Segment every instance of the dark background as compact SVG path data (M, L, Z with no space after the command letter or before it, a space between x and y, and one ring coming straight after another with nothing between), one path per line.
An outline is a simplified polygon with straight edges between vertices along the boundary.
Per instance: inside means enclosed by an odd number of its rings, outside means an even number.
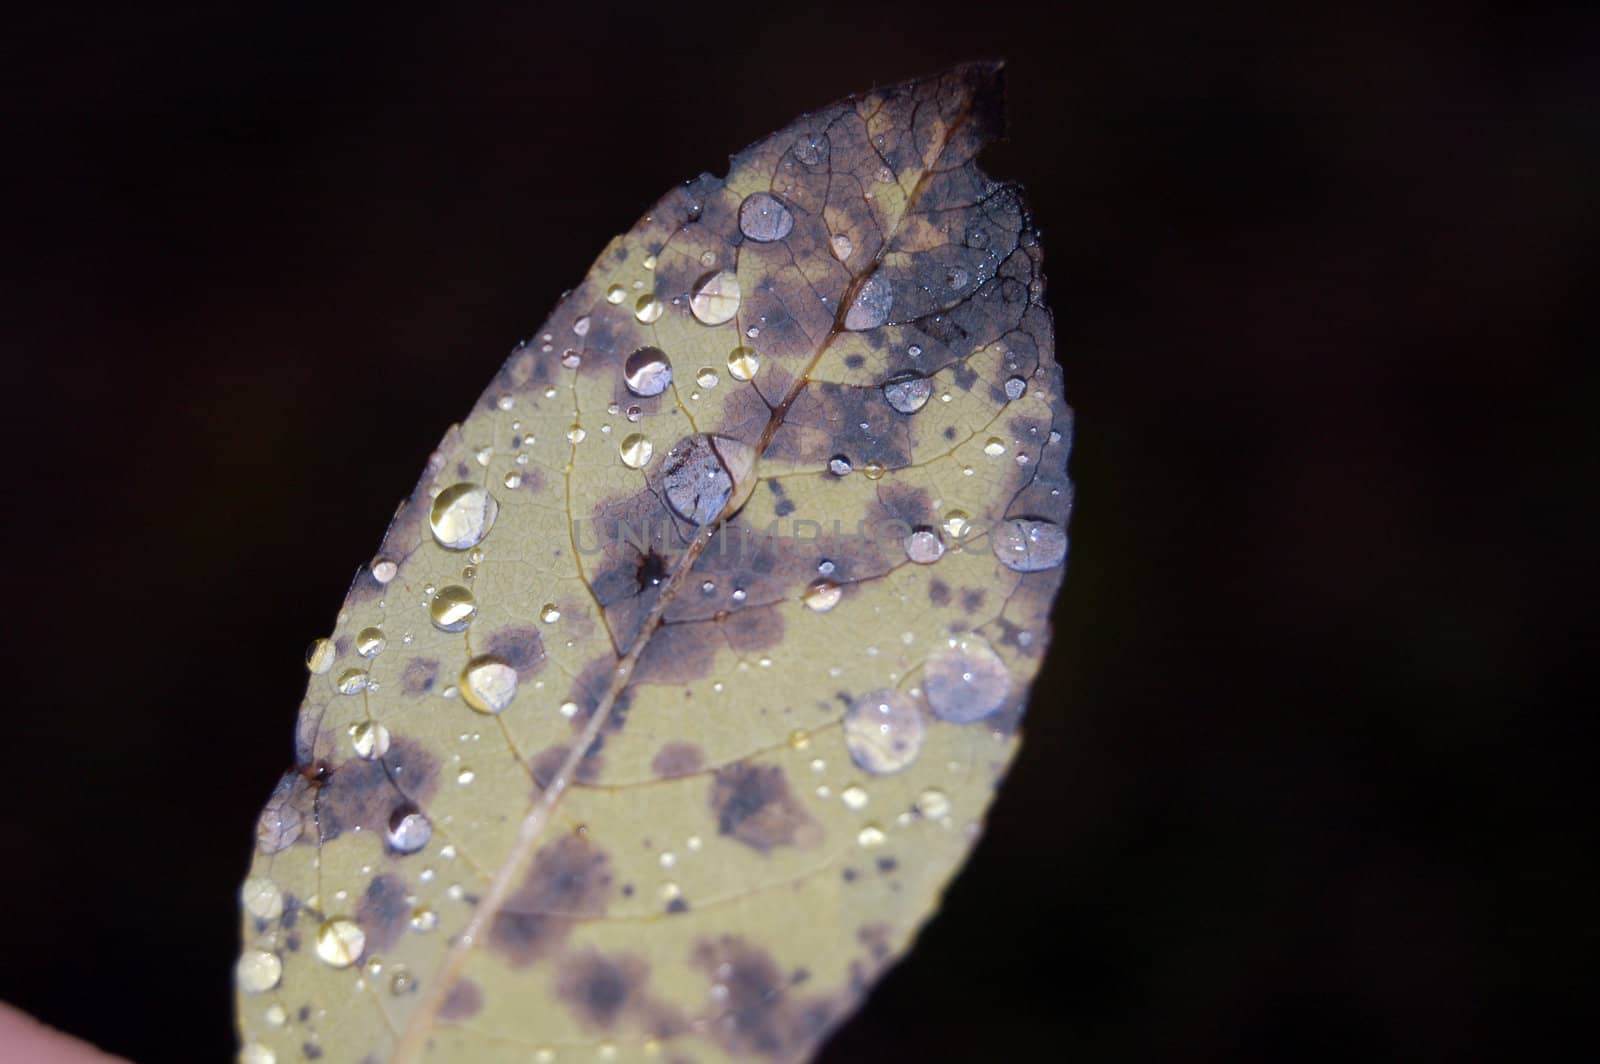
M1059 349L1078 423L1073 557L1021 759L943 913L822 1058L1014 1060L1048 1047L1075 1061L1498 1056L1593 1007L1595 860L1582 774L1594 760L1589 735L1545 710L1589 675L1588 546L1562 507L1593 490L1589 401L1564 347L1593 317L1600 121L1597 38L1578 16L1426 16L1086 14L1015 9L666 3L651 14L593 2L555 13L358 14L268 6L43 14L8 28L3 57L7 649L17 655L6 691L0 996L134 1059L170 1060L176 1027L195 1061L230 1057L236 885L247 865L254 816L288 757L306 641L320 633L443 429L464 414L506 352L661 193L805 111L851 92L982 55L1009 59L1011 139L985 155L990 172L1024 182L1043 231Z

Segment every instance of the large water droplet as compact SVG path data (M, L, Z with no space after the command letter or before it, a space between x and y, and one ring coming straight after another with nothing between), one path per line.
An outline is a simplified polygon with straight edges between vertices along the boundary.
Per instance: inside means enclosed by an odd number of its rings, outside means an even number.
M730 376L737 380L746 382L752 380L759 370L760 366L760 356L754 349L746 346L741 346L734 349L727 358L727 365Z
M391 813L386 834L386 841L394 851L404 854L413 853L423 848L431 838L432 830L431 820L424 814L409 804L398 807Z
M853 762L868 773L885 774L901 771L916 760L921 750L925 733L925 721L913 700L897 691L880 690L857 699L846 713L843 726L846 742Z
M842 597L842 589L840 585L831 580L824 578L813 581L806 589L803 595L803 601L806 607L815 612L828 612L836 606Z
M1068 545L1066 532L1061 526L1045 520L1030 518L1012 518L1003 522L991 534L991 543L994 554L1007 567L1018 572L1035 572L1059 567L1065 559Z
M739 216L740 229L744 236L753 241L763 243L781 240L791 232L794 224L794 217L788 208L774 196L766 192L757 192L745 198L740 207Z
M968 723L996 713L1004 703L1010 688L1010 676L1003 661L985 639L976 635L969 634L950 639L948 645L930 656L924 667L923 688L929 704L937 717L957 723Z
M626 296L626 290L620 284L612 284L607 290L606 296L607 302L614 305L622 303Z
M450 585L440 589L429 602L430 619L437 628L450 632L461 632L469 626L476 612L475 598L470 590L460 585Z
M647 397L659 395L669 386L672 376L671 365L666 355L659 348L646 346L636 351L627 358L624 364L625 383L629 391L636 395Z
M261 993L275 988L281 980L283 967L279 955L270 952L253 950L244 953L239 959L236 966L236 982L240 989L247 993Z
M622 438L619 448L619 456L624 465L632 469L640 469L649 463L653 455L653 444L644 434L634 433Z
M366 944L366 935L359 925L348 919L336 918L325 921L317 931L316 952L323 962L335 968L346 968L356 963L360 958Z
M690 309L696 319L706 325L720 325L733 319L738 311L741 299L740 285L737 275L728 269L705 274L695 285L690 300Z
M336 656L336 649L332 640L325 638L320 638L313 641L307 650L305 658L307 669L314 674L324 674L330 670Z
M821 165L828 160L830 153L830 143L827 134L819 133L802 134L794 143L792 153L797 161L808 167Z
M514 668L500 659L485 655L469 661L460 674L460 689L463 700L474 709L487 714L498 714L509 706L517 691L517 674Z
M662 465L666 500L675 513L698 527L708 525L721 514L740 485L744 483L754 465L755 453L748 445L728 438L697 435L680 440L667 454Z
M369 627L360 631L357 636L355 645L359 655L366 658L371 658L382 652L386 645L386 637L380 628L374 627Z
M380 759L387 753L391 742L390 732L383 724L373 721L362 721L350 726L349 731L353 748L358 757L368 761Z
M906 374L889 381L882 386L885 398L891 407L900 413L913 414L922 409L927 403L932 393L932 382L928 378L915 374Z
M888 320L893 301L893 290L891 284L884 278L873 276L861 286L846 314L844 328L850 331L865 331L882 325Z
M695 379L698 386L703 389L709 390L715 388L719 382L719 378L717 373L713 368L705 367L698 371Z
M498 504L486 487L463 481L446 488L434 499L430 513L430 527L437 542L443 547L453 550L465 550L477 545L487 536L498 514Z
M366 690L369 683L369 675L364 669L352 668L344 671L340 676L337 682L337 687L341 694L348 695L356 695Z
M642 323L648 324L653 323L660 318L664 310L664 304L652 294L647 294L639 297L635 306L635 316Z

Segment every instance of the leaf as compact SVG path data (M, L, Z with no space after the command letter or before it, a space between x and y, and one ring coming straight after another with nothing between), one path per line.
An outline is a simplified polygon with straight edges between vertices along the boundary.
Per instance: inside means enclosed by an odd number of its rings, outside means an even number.
M292 769L279 781L258 824L256 861L243 888L244 950L236 972L244 1060L672 1060L807 1059L909 943L973 843L992 792L1011 759L1066 553L1068 414L1042 290L1039 246L1018 189L982 175L973 156L999 129L1000 68L977 64L843 101L736 155L726 179L703 176L671 193L605 252L530 343L517 347L465 422L449 431L344 602L332 635L313 644Z

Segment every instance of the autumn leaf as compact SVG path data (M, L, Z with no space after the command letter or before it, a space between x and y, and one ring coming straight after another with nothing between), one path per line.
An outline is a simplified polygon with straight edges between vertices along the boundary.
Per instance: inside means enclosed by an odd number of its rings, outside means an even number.
M449 430L340 609L332 634L311 646L292 769L279 780L257 825L256 859L242 890L244 949L236 970L243 1061L806 1060L907 947L973 844L992 794L1009 763L1065 561L1070 427L1033 227L1018 188L985 177L973 157L999 131L1000 68L975 64L852 98L812 114L734 157L726 178L703 176L673 191L606 251L529 342L515 349L465 421Z

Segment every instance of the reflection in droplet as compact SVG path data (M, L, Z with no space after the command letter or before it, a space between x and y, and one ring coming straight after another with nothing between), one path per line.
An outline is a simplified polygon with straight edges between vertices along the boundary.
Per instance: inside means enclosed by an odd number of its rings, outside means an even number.
M718 517L753 468L756 454L749 445L728 438L697 435L680 440L664 457L662 471L666 500L676 514L699 527L706 526Z
M426 815L410 805L402 805L391 813L386 834L386 841L394 851L404 854L413 853L423 848L431 838L432 826Z
M696 319L706 325L719 325L730 321L737 314L741 300L741 291L737 275L728 269L705 274L695 285L690 298L690 309Z
M476 613L476 603L471 590L459 585L450 585L440 589L430 600L429 611L431 621L437 628L449 632L460 632L468 627Z
M887 280L878 276L872 276L861 286L845 316L844 329L851 331L865 331L882 325L888 320L893 302L893 288Z
M359 960L366 944L366 935L359 925L349 919L335 918L324 922L317 931L316 952L322 961L335 968L349 967Z
M859 767L874 774L886 774L901 771L916 760L921 750L925 733L925 722L914 701L897 691L880 690L861 697L853 703L844 718L844 735L852 760Z
M1012 518L1003 522L991 535L991 544L994 554L1002 563L1014 571L1027 573L1057 568L1064 562L1068 545L1066 531L1059 525L1042 519L1028 518Z
M672 373L670 363L666 355L659 348L646 346L636 351L627 358L624 364L624 379L628 390L637 396L648 397L659 395L670 385Z
M661 317L665 305L651 293L639 297L635 305L635 316L642 323L648 324L653 323Z
M907 374L884 383L883 392L886 400L893 409L903 414L914 414L926 405L932 393L932 383L928 378L915 374Z
M348 695L356 695L366 690L369 683L369 675L364 669L352 668L342 672L337 682L337 687L341 694Z
M482 713L498 714L508 707L516 694L517 674L515 669L500 659L486 655L475 658L464 667L460 676L461 696L468 705Z
M386 645L386 639L381 629L376 627L369 627L360 631L357 636L355 645L359 655L366 658L371 658L382 652Z
M727 365L730 376L739 381L746 382L751 381L760 369L760 356L753 348L741 346L734 349L727 358Z
M990 715L999 710L1004 703L1010 687L1010 676L1002 659L982 637L970 633L949 640L947 645L929 657L924 667L923 687L928 703L937 717L957 723L967 723Z
M358 757L368 761L380 759L386 754L390 746L391 738L390 732L383 724L370 720L352 724L349 729L353 748Z
M740 207L739 218L740 229L744 236L753 241L763 243L781 240L791 232L794 224L794 216L783 203L769 193L757 192L745 198Z
M434 499L430 513L430 526L437 542L448 549L465 550L477 545L488 535L498 513L498 503L484 486L468 482L461 482L446 488Z
M926 528L920 528L913 531L905 540L905 549L908 559L914 563L925 565L937 562L944 554L944 546L936 531Z
M309 671L315 674L325 674L331 668L336 656L336 649L332 640L325 638L320 638L313 641L308 648L305 657L306 665Z
M813 581L804 592L803 599L805 606L815 612L827 612L834 608L842 598L842 590L839 584L824 578Z
M622 463L632 469L641 469L651 461L654 449L652 442L644 434L634 433L623 438L620 443L619 452Z

